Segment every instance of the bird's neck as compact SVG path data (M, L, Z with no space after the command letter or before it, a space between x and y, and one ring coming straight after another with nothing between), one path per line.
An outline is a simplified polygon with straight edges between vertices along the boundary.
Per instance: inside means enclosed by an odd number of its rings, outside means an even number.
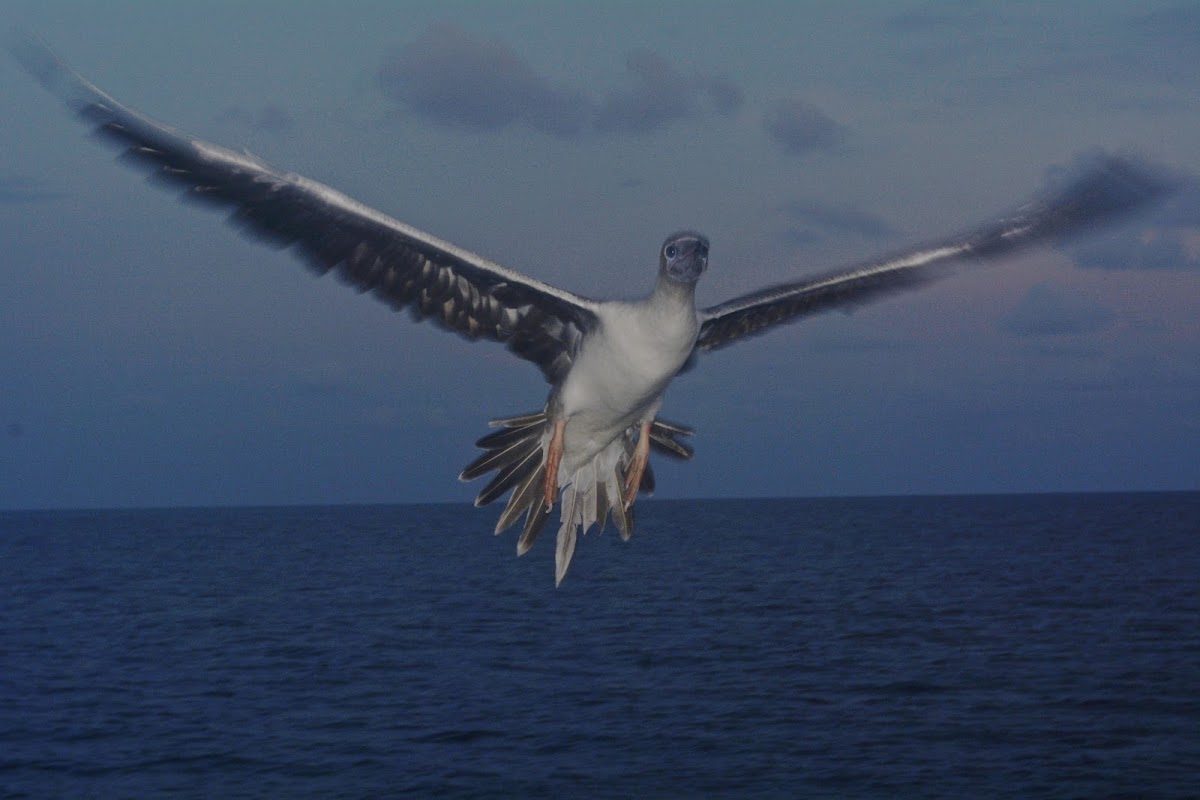
M695 283L684 283L673 280L660 273L654 290L650 299L653 304L663 306L686 306L694 309L695 299Z

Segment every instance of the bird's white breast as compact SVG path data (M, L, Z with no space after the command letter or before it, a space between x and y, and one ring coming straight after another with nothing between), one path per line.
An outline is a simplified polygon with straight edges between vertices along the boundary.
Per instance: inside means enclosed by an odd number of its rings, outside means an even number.
M565 448L568 460L587 460L631 425L656 413L665 389L691 354L699 329L693 304L655 303L653 297L649 301L629 303L605 303L600 310L600 327L585 340L560 393L562 412L567 419Z

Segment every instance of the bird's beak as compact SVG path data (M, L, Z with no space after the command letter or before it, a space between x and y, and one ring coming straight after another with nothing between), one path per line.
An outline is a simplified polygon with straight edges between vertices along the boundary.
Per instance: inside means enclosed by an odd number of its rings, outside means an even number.
M686 252L685 257L675 260L668 268L668 273L672 279L685 283L692 283L698 280L707 267L707 253L698 245Z

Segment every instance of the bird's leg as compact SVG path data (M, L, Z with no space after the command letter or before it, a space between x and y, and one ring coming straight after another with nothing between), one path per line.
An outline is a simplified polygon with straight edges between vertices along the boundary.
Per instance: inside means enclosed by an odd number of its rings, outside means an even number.
M631 507L635 500L648 462L652 421L648 421L641 424L638 440L626 473L624 491L626 501L625 505L627 509Z
M545 464L544 503L547 509L552 509L558 493L558 472L563 452L563 443L566 419L558 419L554 424L550 441L548 447Z

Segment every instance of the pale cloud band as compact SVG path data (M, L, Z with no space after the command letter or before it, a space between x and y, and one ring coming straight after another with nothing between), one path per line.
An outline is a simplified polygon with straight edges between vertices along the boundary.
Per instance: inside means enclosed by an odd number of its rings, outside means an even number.
M625 80L618 87L599 92L559 85L538 73L528 61L502 41L480 38L452 24L437 24L411 42L393 51L376 73L381 92L400 109L436 124L483 132L521 126L561 138L595 135L650 134L681 123L698 123L739 113L746 104L745 92L735 80L717 73L686 74L653 50L638 49L627 55ZM773 104L762 116L763 131L786 153L794 155L836 150L848 136L848 130L820 109L798 98L786 98Z

